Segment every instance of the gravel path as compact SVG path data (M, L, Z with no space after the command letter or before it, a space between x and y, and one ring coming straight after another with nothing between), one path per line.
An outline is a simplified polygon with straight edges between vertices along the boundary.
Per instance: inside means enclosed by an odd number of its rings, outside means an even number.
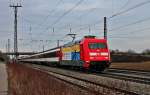
M0 95L7 95L8 87L7 74L6 68L6 64L3 64L1 61L0 64Z

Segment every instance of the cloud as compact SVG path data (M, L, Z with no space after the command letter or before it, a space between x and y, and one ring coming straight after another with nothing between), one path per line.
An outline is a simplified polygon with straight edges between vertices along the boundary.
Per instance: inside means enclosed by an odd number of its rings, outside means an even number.
M71 12L62 18L55 26L51 26L62 14L73 7L79 0L62 0L63 2L59 0L25 0L22 3L23 8L19 8L18 13L18 37L24 39L36 39L53 40L53 43L43 43L45 44L47 49L53 47L51 46L56 46L56 40L62 38L65 34L69 33L69 28L71 27L72 28L72 32L79 34L79 39L83 37L84 35L89 34L89 26L90 26L92 33L90 34L93 34L99 37L102 37L103 33L103 17L106 16L110 16L115 13L121 10L124 10L135 5L136 4L146 1L147 0L134 0L130 1L127 5L127 0L85 0L77 7ZM8 37L12 40L11 44L13 49L13 27L14 20L13 9L9 7L9 1L5 0L0 0L0 12L1 10L0 17L0 40L4 43L0 45L0 48L4 48L7 42ZM141 7L133 10L124 14L119 16L112 19L108 19L108 29L110 29L140 20L145 18L150 17L150 14L148 9L150 8L149 4L146 5ZM110 38L109 42L112 49L120 49L125 50L131 48L132 48L138 51L150 47L148 44L149 38L143 39L135 39L137 40L130 38L131 39L119 38ZM108 31L109 35L118 36L122 36L122 32L127 34L126 36L130 36L130 31L134 31L135 30L144 28L148 26L150 22L148 21L146 22L124 28L120 30L110 31ZM20 50L28 50L32 51L35 47L36 51L38 50L42 50L40 45L42 44L39 42L35 43L31 43L31 40L19 41L19 45ZM145 35L149 36L150 32L144 32L140 33L141 32L134 34L137 36L145 36ZM45 31L47 27L55 27L55 34L52 33L52 29L50 28L46 31ZM95 22L100 21L102 22L95 25L93 25ZM32 27L31 31L32 35L28 34L30 33L30 27ZM33 46L31 49L31 44L33 44ZM66 38L70 40L72 39L68 38Z

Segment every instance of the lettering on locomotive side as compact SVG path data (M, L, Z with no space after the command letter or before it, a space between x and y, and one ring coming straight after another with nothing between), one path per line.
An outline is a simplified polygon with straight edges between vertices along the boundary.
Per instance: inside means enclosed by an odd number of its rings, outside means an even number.
M80 45L74 45L72 46L66 47L62 47L62 52L63 54L62 59L65 60L80 60Z
M62 47L62 51L63 53L68 52L76 52L74 51L79 52L80 52L80 45L74 45L72 46L66 47Z

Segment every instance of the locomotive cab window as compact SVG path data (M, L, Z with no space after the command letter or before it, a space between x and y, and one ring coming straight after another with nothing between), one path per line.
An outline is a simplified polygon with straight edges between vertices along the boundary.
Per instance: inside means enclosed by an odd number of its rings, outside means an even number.
M106 49L107 47L105 43L89 43L89 45L88 45L90 49Z

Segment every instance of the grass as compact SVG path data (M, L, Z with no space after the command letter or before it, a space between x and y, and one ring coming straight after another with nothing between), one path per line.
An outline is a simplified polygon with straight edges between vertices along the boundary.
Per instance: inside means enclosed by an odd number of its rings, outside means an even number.
M111 68L125 69L136 70L146 71L150 71L150 60L149 62L145 62L133 63L112 63L110 67Z
M26 66L22 64L7 64L8 71L9 89L9 95L92 95L91 93L87 93L87 92L83 90L78 88L78 87L71 85L53 77L47 74L37 70L35 70Z

